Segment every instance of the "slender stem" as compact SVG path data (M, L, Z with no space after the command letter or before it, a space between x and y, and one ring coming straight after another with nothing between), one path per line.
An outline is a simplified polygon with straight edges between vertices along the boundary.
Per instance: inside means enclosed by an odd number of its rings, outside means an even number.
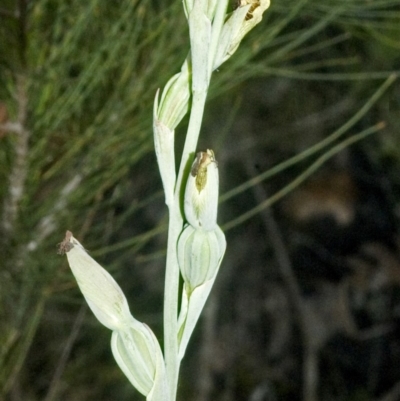
M170 401L174 401L176 397L179 369L178 346L178 335L177 337L178 328L177 320L178 308L179 274L179 269L176 251L177 242L183 225L183 219L179 209L179 203L175 202L169 208L170 216L168 234L166 269L164 297L164 353L166 368L166 372L168 379L170 394Z
M192 155L196 150L199 135L203 117L205 102L207 97L208 89L207 87L204 91L192 91L192 105L188 129L184 147L181 160L175 193L175 199L179 200L182 184L185 177L185 171ZM209 81L211 80L212 68L214 61L223 24L225 19L228 2L228 0L219 0L212 26L212 34L209 52Z
M185 172L191 159L196 149L202 121L207 94L207 90L199 92L193 92L191 114L186 138L181 160L175 193L175 198L176 202L179 202L180 197L183 187L183 182L185 178Z
M180 169L176 187L174 200L169 210L170 216L168 234L167 256L164 297L164 339L165 359L167 375L170 388L170 400L174 401L176 397L180 360L178 354L178 327L177 322L178 314L179 268L176 250L178 239L183 227L183 216L180 207L180 195L183 188L185 167L190 160L191 154L195 151L200 130L204 108L207 92L206 91L199 93L193 93L193 99L189 126L181 161Z

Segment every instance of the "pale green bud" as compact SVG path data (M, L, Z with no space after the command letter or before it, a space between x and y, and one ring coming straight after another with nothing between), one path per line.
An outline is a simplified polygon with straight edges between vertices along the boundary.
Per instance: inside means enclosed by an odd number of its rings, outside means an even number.
M89 255L80 243L75 239L70 231L67 231L65 238L59 247L59 253L63 254L66 253L69 265L81 291L93 313L102 324L111 330L118 330L124 327L132 318L126 298L122 290L110 274L93 259Z
M184 210L186 218L189 224L195 228L201 228L207 231L215 229L217 225L217 213L218 205L219 185L218 166L212 149L205 152L199 152L192 166L186 185L184 200Z
M181 234L178 241L178 260L182 276L184 280L186 289L190 293L196 288L215 277L226 247L225 237L221 229L217 225L213 231L206 231L202 229L197 229L188 224Z
M176 179L174 145L174 131L168 128L167 126L157 119L156 110L157 112L158 94L157 90L154 107L153 124L153 128L155 148L156 155L165 194L165 199L168 206L172 204Z
M77 281L79 287L93 313L102 324L113 331L112 338L112 348L113 354L118 364L127 377L137 390L147 397L147 401L169 401L164 362L161 349L156 338L149 327L133 318L130 312L126 298L119 286L108 272L104 269L90 256L79 242L73 236L71 232L67 231L65 238L59 247L59 253L67 255L68 262Z
M206 231L187 225L184 229L178 241L178 259L180 270L184 280L184 284L181 302L181 309L179 314L178 325L179 358L182 359L191 336L215 281L226 247L226 242L225 237L222 231L217 225L213 231Z
M161 123L173 131L189 110L190 88L190 82L189 59L186 59L181 68L181 72L173 76L167 83L162 92L161 99L159 105L157 97L154 107L154 119Z
M270 5L270 0L237 0L238 6L228 17L223 26L213 66L213 70L217 69L220 65L230 58L237 49L244 36L262 20L262 16L265 11Z
M124 331L114 331L112 337L111 343L113 355L121 369L130 381L137 389L141 393L146 396L150 391L153 385L154 381L156 367L153 355L152 339L150 333L146 333L147 329L145 325L140 324L140 329L127 327Z
M150 400L165 401L169 399L168 394L168 390L166 382L165 367L161 349L157 340L150 328L144 324L136 321L132 321L131 325L120 331L114 331L112 335L111 346L114 357L119 366L129 380L136 389Z

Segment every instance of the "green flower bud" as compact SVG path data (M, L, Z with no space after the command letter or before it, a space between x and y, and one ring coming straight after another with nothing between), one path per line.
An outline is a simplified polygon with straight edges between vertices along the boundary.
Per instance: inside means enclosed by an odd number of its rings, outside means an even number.
M270 4L270 0L238 0L237 3L238 7L229 15L222 29L217 51L213 66L213 70L217 69L217 68L234 54L244 36L260 22L261 22L263 14Z
M178 321L178 326L179 358L182 359L191 336L215 281L226 247L226 242L225 237L222 231L217 225L213 231L207 231L187 225L179 237L177 253L180 270L184 280L184 284L182 296L181 308Z
M207 231L215 230L217 223L217 215L219 187L218 167L212 149L205 152L199 152L196 157L191 169L186 186L184 200L184 210L186 218L189 224L195 228L201 228Z
M185 283L186 288L189 293L209 280L213 279L216 275L226 247L225 237L222 231L217 225L213 231L206 231L202 229L197 229L188 224L181 234L178 241L178 260L181 273Z
M190 76L189 59L186 59L181 68L181 72L173 76L168 82L163 90L159 104L157 98L154 107L154 119L161 123L173 131L186 114L189 108L190 90Z
M59 247L59 253L62 254L66 253L69 265L81 291L93 313L102 324L111 330L118 330L124 327L132 318L126 298L122 290L110 274L93 259L89 255L80 243L75 239L70 231L67 231L65 238Z
M136 327L129 327L122 331L114 331L112 337L111 345L113 354L118 364L129 380L139 392L146 396L150 391L154 383L155 371L155 363L153 355L154 352L152 344L153 340L149 331L145 325L137 322L136 326L140 325L140 328Z
M158 96L159 92L157 92L154 105L153 126L155 149L158 164L165 194L165 201L168 206L172 204L176 179L174 145L174 131L157 119L157 112Z
M134 319L130 312L126 298L121 289L109 273L90 257L81 244L73 236L68 230L65 238L59 246L59 254L66 254L69 264L81 291L94 314L103 325L113 331L111 344L114 357L121 369L137 390L147 397L147 401L168 401L168 386L166 381L165 366L161 349L155 336L148 326Z
M166 382L165 367L161 349L155 336L148 326L137 321L132 321L131 325L120 331L114 331L112 336L111 345L113 354L116 361L121 369L132 384L140 393L147 397L147 400L162 401L168 400L168 391Z

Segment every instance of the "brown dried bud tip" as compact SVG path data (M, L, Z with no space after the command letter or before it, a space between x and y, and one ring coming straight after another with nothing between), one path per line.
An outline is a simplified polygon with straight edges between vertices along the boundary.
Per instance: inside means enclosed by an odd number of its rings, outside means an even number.
M73 235L71 231L66 231L66 234L64 240L60 243L58 245L58 254L63 255L68 252L72 249L74 245L70 242L72 235Z
M248 5L251 5L245 19L247 21L253 18L253 13L256 8L260 6L260 1L258 0L237 0L235 9L241 7Z
M213 162L217 164L214 153L213 151L208 149L206 152L198 152L195 160L192 166L191 171L191 175L196 178L196 186L199 192L204 188L207 182L207 166Z

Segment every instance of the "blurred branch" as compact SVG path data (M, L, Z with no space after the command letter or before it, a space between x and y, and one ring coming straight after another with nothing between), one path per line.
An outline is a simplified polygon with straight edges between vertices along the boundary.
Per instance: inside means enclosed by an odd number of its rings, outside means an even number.
M205 401L210 400L213 386L212 373L211 367L215 358L214 354L216 342L215 343L217 321L218 317L217 311L219 306L218 298L213 291L208 301L202 317L202 336L200 348L198 353L199 357L198 364L198 375L196 397L195 401Z
M381 398L377 401L395 401L399 400L400 396L400 382L397 382L392 388L392 389Z
M281 232L270 208L264 208L261 213L262 221L270 241L274 250L280 273L287 289L298 324L302 335L303 345L303 401L317 401L318 383L319 379L318 364L318 344L315 340L312 329L315 325L315 321L314 317L303 298L299 284L293 270L292 264ZM252 188L256 199L257 203L262 204L263 200L268 198L268 193L259 185ZM254 175L255 169L249 160L250 159L246 159L245 166L249 176Z
M326 162L332 157L347 147L359 141L372 134L381 130L385 127L385 123L381 122L343 141L326 152L321 156L310 166L306 170L290 183L277 192L269 198L264 198L258 205L232 220L222 226L225 232L226 231L240 224L241 224L270 206L282 198L296 188L322 166Z
M43 312L45 298L41 297L35 305L32 313L27 321L23 331L18 332L19 336L17 341L15 347L10 349L11 357L7 358L4 358L4 362L0 361L1 370L2 374L6 373L5 383L0 383L0 394L7 394L9 390L13 388L14 384L18 382L19 375L24 366L25 361L42 316ZM0 380L4 378L0 376ZM8 363L11 366L7 366Z
M5 200L3 207L3 217L2 226L5 240L10 239L13 235L15 228L15 224L18 214L19 204L24 194L26 177L28 168L28 157L30 132L26 128L28 98L27 97L26 78L22 75L17 75L17 92L16 94L18 106L18 113L17 122L12 124L16 133L15 145L14 149L15 151L14 162L9 177L9 186L8 195Z
M98 250L92 252L91 254L97 257L112 252L119 251L126 248L131 247L137 244L142 244L147 241L160 234L166 232L167 228L165 224L160 224L154 228L147 231L143 233L111 245L102 248Z
M72 348L77 338L79 333L86 314L87 309L88 309L86 305L82 305L77 315L73 326L71 332L63 349L63 351L53 375L52 379L50 383L48 391L44 401L52 401L57 398L57 394L59 387L60 380L71 353Z
M23 128L19 122L8 122L4 124L0 124L0 131L9 132L15 133L21 135Z
M360 110L338 129L326 138L310 148L309 148L297 155L281 163L265 172L254 177L242 184L220 196L220 202L222 203L257 184L262 181L267 179L304 160L314 154L320 151L338 139L366 115L374 104L378 101L390 86L394 83L397 78L398 77L394 74L387 78L384 82L360 109Z
M54 205L47 215L40 220L38 225L35 230L35 234L32 241L26 246L29 251L35 251L41 243L51 234L58 228L57 221L57 214L61 212L65 208L68 203L68 196L73 192L74 192L81 182L82 180L82 174L76 174L64 187L60 192L58 199L54 203Z
M294 79L307 80L329 81L362 80L383 79L387 78L392 75L396 75L400 74L400 70L388 71L375 71L352 73L320 73L304 72L296 70L295 68L291 69L275 68L267 67L258 72L254 71L254 74L258 73L262 73L262 75L270 75Z

